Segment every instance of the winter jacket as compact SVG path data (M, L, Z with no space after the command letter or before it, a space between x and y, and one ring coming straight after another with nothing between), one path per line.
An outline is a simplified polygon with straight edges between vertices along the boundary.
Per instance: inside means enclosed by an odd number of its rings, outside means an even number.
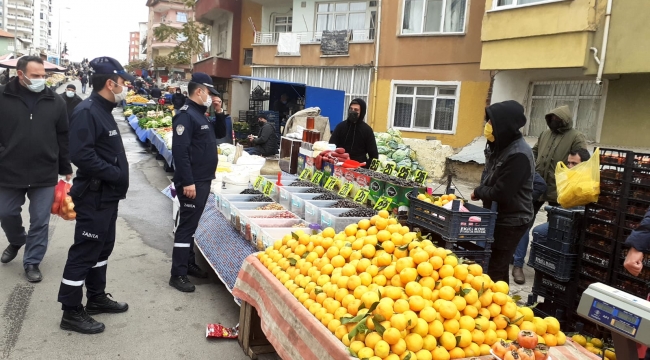
M344 148L349 155L351 159L362 163L366 163L365 168L369 167L372 160L379 158L378 150L373 130L364 120L366 113L366 103L361 99L353 99L360 104L361 110L359 117L356 123L346 120L337 125L329 141L330 144L335 144L337 148Z
M55 186L58 180L57 174L62 175L67 175L72 173L69 156L68 119L65 102L55 93L47 88L42 91L31 109L20 93L28 90L19 85L19 80L16 78L3 86L0 86L0 140L0 187L21 188Z
M84 85L88 83L88 81L89 81L87 76L86 75L82 75L84 76L81 76L80 80L83 85L84 83Z
M650 209L646 213L644 217L636 229L630 234L625 242L625 244L635 248L637 250L646 254L650 253Z
M159 99L162 95L162 93L160 89L156 87L155 87L151 89L151 97Z
M83 100L76 94L71 98L69 98L64 92L61 96L66 104L67 112L69 121L71 121L73 113L74 110L76 106L80 104Z
M214 179L218 163L216 138L221 138L225 136L225 122L219 117L213 124L206 115L207 107L198 104L189 99L173 118L173 126L172 153L176 170L173 179L177 189L197 183Z
M507 101L494 104L486 108L486 116L492 123L495 142L488 141L486 148L486 162L480 185L474 191L475 196L482 201L485 208L491 208L492 202L496 201L498 205L497 225L508 226L518 226L528 224L533 218L533 197L534 161L531 148L525 141L519 129L525 125L526 121L523 107L515 101Z
M175 110L177 110L181 108L184 105L186 98L182 93L174 93L172 96L172 103L174 107Z
M260 152L264 156L273 156L277 154L279 149L277 134L275 127L271 123L267 122L260 128L259 134L257 138L253 139L252 143Z
M225 143L229 144L233 144L232 121L231 115L225 113L225 111L220 114L217 114L212 106L209 109L209 117L211 121L221 123L221 122L225 123L225 136L221 138L217 138L217 145L223 144Z
M70 193L74 197L83 196L90 188L93 181L101 181L101 202L114 202L125 198L129 185L129 166L118 126L112 114L116 104L107 100L94 91L90 96L75 108L70 125L70 145L72 161L78 169Z
M546 193L547 189L547 185L543 178L539 173L535 173L534 177L532 197L534 201L539 198Z
M557 202L557 196L555 176L555 170L558 162L567 160L569 153L587 147L585 136L573 127L572 115L568 106L565 105L552 110L546 117L547 124L550 124L551 115L557 115L563 122L563 126L556 131L553 131L549 128L542 133L533 148L533 154L536 160L536 172L540 174L544 179L548 187L547 191L544 197L538 200L543 201Z

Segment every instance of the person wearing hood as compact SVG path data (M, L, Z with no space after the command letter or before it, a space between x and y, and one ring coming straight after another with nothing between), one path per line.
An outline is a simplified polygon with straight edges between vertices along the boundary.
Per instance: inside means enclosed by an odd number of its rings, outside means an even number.
M71 121L73 112L76 106L83 101L76 93L76 87L72 84L67 84L65 92L62 96L66 104L69 123Z
M249 135L248 138L253 146L245 149L244 150L251 155L257 155L265 157L269 157L278 154L279 145L276 128L270 122L269 124L267 115L261 113L258 116L258 120L260 128L258 136Z
M586 149L586 140L584 135L573 127L571 111L566 104L553 110L544 117L548 127L540 136L537 142L532 149L536 165L536 172L541 175L547 185L547 191L541 196L534 196L533 201L533 222L539 210L547 200L550 206L558 206L555 176L555 170L558 162L566 161L571 153L576 154L582 149ZM516 283L525 284L525 276L523 272L523 266L529 242L529 236L528 231L521 239L514 257L512 274Z
M480 184L471 195L472 200L482 200L484 208L491 208L493 202L497 203L497 215L492 253L487 272L493 281L504 281L509 284L509 265L520 239L528 229L533 217L532 199L535 168L532 150L523 137L519 129L526 124L523 105L511 100L491 105L486 108L486 121L484 132L487 142L485 153L486 161Z
M172 103L174 107L175 110L177 111L185 104L186 98L181 92L181 88L176 88L175 92L172 96Z
M349 155L351 159L365 164L365 168L369 167L372 160L379 157L378 150L373 130L364 120L366 113L367 106L364 100L357 98L351 101L348 112L348 116L346 120L336 126L329 141L330 144L335 144L337 148L344 148Z

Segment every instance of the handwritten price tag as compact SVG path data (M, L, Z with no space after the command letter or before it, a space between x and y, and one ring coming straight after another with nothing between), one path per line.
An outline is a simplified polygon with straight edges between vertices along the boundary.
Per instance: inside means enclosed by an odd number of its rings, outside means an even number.
M351 183L347 183L343 185L341 189L338 193L338 195L344 198L347 198L349 194L353 187L353 184Z
M257 189L261 189L265 180L267 180L264 177L260 176L258 176L255 181L254 184L254 188Z
M403 166L398 169L397 176L398 178L406 180L410 175L411 173L411 169L405 166Z
M354 199L354 201L360 204L365 204L366 200L367 201L369 194L369 190L365 189L361 189L356 195Z
M322 178L324 174L320 171L316 171L312 177L311 180L312 183L316 184L320 184Z
M414 181L423 185L424 185L428 176L428 172L420 170L416 170L414 177Z
M334 177L329 177L324 186L325 189L332 191L338 182L338 179Z
M299 176L300 181L301 180L305 180L311 178L311 173L309 169L304 169Z
M381 164L379 160L377 159L373 159L370 165L369 169L374 171L378 171Z
M392 174L395 169L395 164L389 163L388 163L383 171L384 174L387 175L392 175Z
M389 198L382 196L377 202L374 207L373 209L377 211L386 210L387 210L392 202L392 198Z
M264 195L269 196L272 192L274 188L274 184L270 181L267 181L264 186L263 191L262 191Z

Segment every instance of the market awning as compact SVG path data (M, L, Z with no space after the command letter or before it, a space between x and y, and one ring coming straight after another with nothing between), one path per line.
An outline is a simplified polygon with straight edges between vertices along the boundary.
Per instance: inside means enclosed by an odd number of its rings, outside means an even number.
M16 68L17 63L20 58L16 59L13 59L0 61L0 67L5 68L9 68L11 69ZM48 71L64 71L67 69L47 61L43 61L45 70Z
M283 80L261 77L243 76L239 75L235 75L231 77L233 78L240 79L244 80L257 81L273 83L280 84L284 84L289 85L306 87L307 85L308 84L292 82Z

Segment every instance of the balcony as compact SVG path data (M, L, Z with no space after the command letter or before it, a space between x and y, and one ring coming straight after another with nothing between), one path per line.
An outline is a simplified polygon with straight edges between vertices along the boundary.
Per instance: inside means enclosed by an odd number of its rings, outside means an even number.
M588 53L600 20L596 14L603 14L605 2L595 2L587 0L560 1L532 3L516 6L497 6L492 3L498 0L487 0L486 11L483 18L481 38L483 44L482 49L481 70L492 70L554 68L584 68L591 57Z
M179 29L182 29L184 24L184 23L172 21L166 21L162 22L154 23L152 26L154 29L161 26L162 24Z
M30 16L26 16L14 13L8 13L7 16L7 21L11 23L15 22L16 20L20 23L22 22L26 23L33 24L33 18Z
M213 0L211 1L199 1L195 8L195 19L200 22L209 25L225 12L232 13L238 24L241 16L242 5L241 1L223 0Z
M228 79L233 75L238 75L239 67L238 63L232 60L215 57L214 56L203 60L194 64L194 72L203 72L213 77L224 78Z
M147 4L147 6L153 7L152 8L155 13L166 13L170 10L174 9L175 10L189 10L181 3L166 1L152 1L150 0ZM155 3L155 5L151 6L151 3Z
M29 13L33 13L33 7L30 5L25 4L27 3L18 3L12 2L14 3L9 2L8 4L7 2L7 8L12 9L16 9L25 11Z
M375 29L361 29L359 30L351 30L350 43L361 43L374 42L375 33ZM254 45L277 45L281 32L255 32ZM320 43L322 36L322 32L293 32L297 34L301 44L309 44Z
M350 43L348 55L323 55L321 52L321 43L308 42L310 43L301 43L299 56L293 55L279 55L277 49L272 43L259 45L255 45L253 49L253 65L278 66L346 66L369 65L374 61L374 43L370 42Z
M18 30L16 31L27 33L31 35L33 31L32 32L32 28L27 27L19 25L17 26L14 24L7 24L6 27L9 31L9 29L14 30Z
M151 46L154 49L159 49L172 48L176 47L177 43L173 41L168 41L164 42L158 41L154 39Z

